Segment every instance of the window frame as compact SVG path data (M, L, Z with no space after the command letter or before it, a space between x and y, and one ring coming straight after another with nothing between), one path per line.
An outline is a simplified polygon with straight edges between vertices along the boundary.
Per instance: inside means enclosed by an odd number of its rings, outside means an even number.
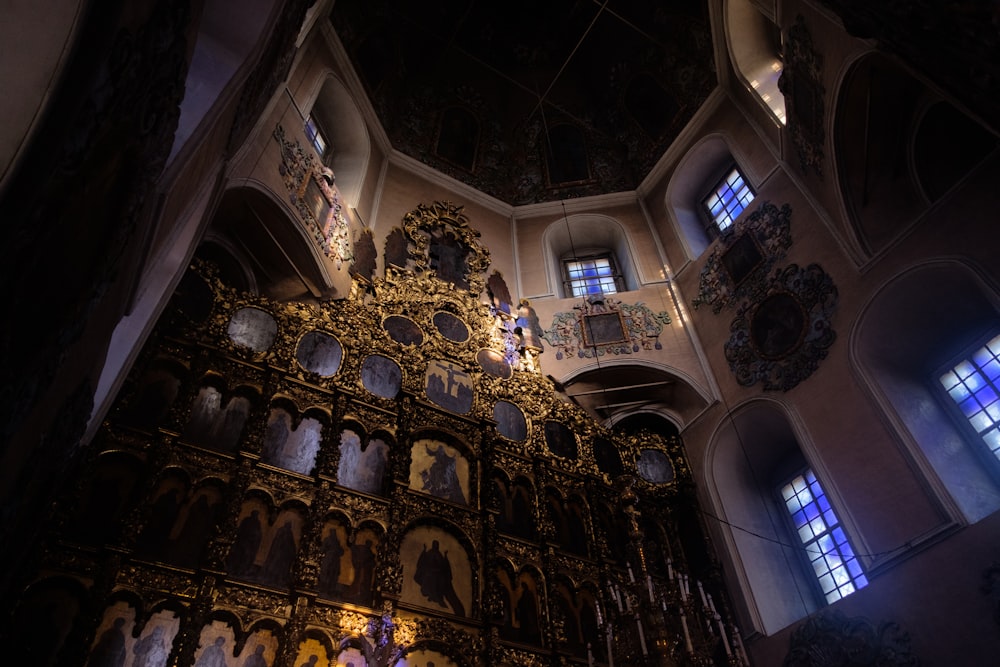
M865 566L854 547L847 529L822 482L810 465L805 465L790 474L784 476L773 486L775 499L790 536L796 543L792 545L799 558L804 578L808 580L817 604L822 607L831 605L867 586L870 582ZM793 513L784 494L784 490L799 478L803 478L822 515L826 530L818 535L814 535L812 540L805 542L799 528L795 524L794 514L805 509L803 505ZM819 559L814 556L817 552L815 548L827 536L832 537L833 548L820 553L821 557L831 553L837 553L854 589L846 593L840 593L845 584L835 584L830 593L823 591L822 576L832 576L835 568L826 563L827 571L821 575L814 564ZM857 563L858 573L852 573L847 564L852 560ZM813 482L822 493L822 501L814 491ZM839 543L835 533L839 530L844 540ZM830 514L836 520L835 524L829 525ZM830 599L830 594L837 594L836 599ZM842 550L846 545L847 553ZM823 509L824 501L827 507Z
M735 223L757 198L757 194L746 175L736 162L730 162L722 169L717 172L718 176L710 180L711 184L698 199L698 209L710 240L720 236L728 235L734 231ZM729 221L725 226L720 226L720 217L713 214L708 202L713 197L718 197L721 201L720 192L725 187L732 188L728 181L734 171L744 186L734 193L734 198L741 207L739 211L735 216L731 215L729 206L724 205L723 212ZM744 202L745 197L738 196L744 188L751 196Z
M583 298L620 293L626 291L624 277L618 266L614 252L610 250L603 250L587 254L577 254L566 257L560 258L560 268L562 276L563 293L566 298ZM610 275L582 276L574 279L571 275L570 263L596 262L601 260L608 260ZM599 292L592 292L585 289L590 285L602 286L609 277L614 287L614 291L606 291L602 288ZM577 285L583 288L580 294L576 292ZM600 270L595 267L595 271Z
M315 150L324 165L328 165L328 162L333 153L333 148L326 131L323 126L314 113L310 112L303 121L303 129L311 147ZM324 147L322 151L317 144L316 137L320 139Z
M992 449L990 444L983 436L991 430L1000 432L1000 415L993 422L993 426L982 432L978 431L961 407L941 381L942 376L954 371L961 363L969 363L975 366L977 374L984 378L987 384L993 388L998 398L991 405L996 405L1000 410L1000 376L992 380L982 372L982 368L972 360L974 355L996 341L997 357L1000 357L1000 329L991 328L988 332L977 337L974 342L964 347L960 353L954 355L946 362L937 367L928 378L932 393L955 424L960 436L986 470L988 475L1000 484L1000 439L996 449Z

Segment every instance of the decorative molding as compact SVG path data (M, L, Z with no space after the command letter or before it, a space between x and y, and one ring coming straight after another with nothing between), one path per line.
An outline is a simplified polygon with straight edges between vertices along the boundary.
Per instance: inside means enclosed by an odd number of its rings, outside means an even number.
M815 263L803 269L793 264L776 271L765 290L741 305L730 327L732 335L725 345L725 356L740 385L750 386L762 381L765 390L788 391L810 376L826 356L836 337L831 321L837 302L838 293L830 277Z
M638 353L642 350L663 349L658 338L664 326L671 323L670 315L665 311L655 313L643 303L627 304L609 296L601 297L592 297L575 306L573 312L559 312L554 315L552 325L542 335L557 350L556 359L567 357L591 358L608 354L627 354Z
M757 209L737 222L731 232L723 236L706 261L699 278L698 295L691 301L695 309L705 304L709 304L716 315L724 308L747 298L759 289L775 264L785 257L792 242L790 230L791 208L787 203L780 208L764 200ZM740 280L734 280L734 273Z
M791 647L783 662L783 667L916 667L920 661L911 653L909 636L896 622L883 622L877 625L862 617L849 618L840 611L828 611L813 617L793 632L790 642Z
M823 56L814 49L811 35L801 13L789 29L786 43L784 68L778 83L779 89L784 95L789 129L797 151L801 171L806 175L811 168L819 178L823 177L822 165L824 158L825 129L824 122L825 89L822 83Z

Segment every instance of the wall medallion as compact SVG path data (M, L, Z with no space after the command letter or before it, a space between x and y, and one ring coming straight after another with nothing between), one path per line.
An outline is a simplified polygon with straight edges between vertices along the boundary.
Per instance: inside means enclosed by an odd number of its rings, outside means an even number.
M418 345L422 344L424 336L422 331L418 325L412 320L407 317L399 315L392 315L385 318L383 322L383 327L389 336L395 341L404 345Z
M663 349L657 337L671 320L668 312L655 313L642 303L632 304L623 303L611 297L591 297L575 307L573 312L559 312L554 315L551 327L542 334L556 349L556 360L568 357L590 358L607 354L632 354L644 350Z
M576 436L572 430L566 425L556 421L548 420L544 426L544 432L546 443L550 451L560 457L571 459L576 459L578 455Z
M696 309L703 304L710 305L713 313L718 314L724 307L734 304L755 293L778 261L784 258L791 243L790 225L791 207L786 203L780 208L768 202L762 202L758 208L741 219L732 233L723 236L707 259L699 279L699 293L692 303Z
M306 370L317 374L323 377L333 376L339 369L342 360L343 350L339 341L332 335L319 331L309 331L300 340L296 352L296 359L299 365Z
M651 449L643 449L636 461L637 472L642 479L652 484L663 484L672 481L674 477L674 472L672 464L668 456L662 451Z
M361 371L361 377L364 387L371 393L384 398L394 398L398 393L402 384L402 372L400 367L395 361L380 355L370 355L362 362Z
M489 375L503 379L508 379L512 376L513 372L511 365L503 354L494 350L486 349L482 349L477 354L477 360L485 372Z
M471 376L459 366L451 362L439 360L435 360L428 363L425 389L428 399L432 402L452 412L460 414L466 414L471 410L473 399L473 384Z
M238 345L259 353L267 351L274 342L277 332L277 322L271 314L261 309L247 307L239 309L232 315L228 327L227 332L232 341Z
M747 387L762 381L765 389L788 391L814 372L836 338L831 321L837 302L837 291L830 277L815 263L803 269L794 264L777 271L762 297L742 303L730 327L732 335L725 345L725 356L740 385Z
M507 401L499 401L494 405L493 417L497 424L497 428L500 435L510 440L518 442L522 442L527 439L527 423L524 415L520 408L514 404Z

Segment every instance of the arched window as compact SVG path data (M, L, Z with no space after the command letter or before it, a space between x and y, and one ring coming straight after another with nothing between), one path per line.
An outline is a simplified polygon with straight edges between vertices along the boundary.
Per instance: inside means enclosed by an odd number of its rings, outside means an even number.
M1000 509L1000 465L991 453L996 429L989 424L996 421L1000 404L994 402L989 378L996 377L996 361L990 357L995 349L993 341L1000 329L1000 299L971 269L955 261L938 261L914 268L883 286L866 308L852 336L854 363L904 444L908 445L913 458L946 506L953 508L955 519L973 523Z
M334 172L337 187L349 206L357 207L361 189L371 150L368 130L357 104L344 84L333 75L327 75L303 120L305 135L325 165Z
M729 229L755 198L755 188L746 171L735 158L725 137L718 135L709 135L692 148L680 163L667 188L666 205L676 225L677 232L690 259L698 258L719 234Z
M726 4L726 32L731 60L744 85L750 88L781 124L786 124L784 95L778 90L778 83L783 67L781 32L772 17L765 16L751 0L728 0Z
M782 407L770 401L756 401L734 411L713 438L710 466L712 493L717 497L725 544L734 552L730 562L742 564L728 574L744 589L747 620L768 635L787 626L867 584L862 565L850 543L851 532L842 520L845 514L834 511L838 504L831 494L832 484L804 454L796 432Z
M543 242L547 249L546 258L549 263L549 278L555 294L560 297L569 298L600 294L607 294L638 289L639 282L628 237L620 224L610 217L591 214L578 214L559 219L547 228L543 236Z

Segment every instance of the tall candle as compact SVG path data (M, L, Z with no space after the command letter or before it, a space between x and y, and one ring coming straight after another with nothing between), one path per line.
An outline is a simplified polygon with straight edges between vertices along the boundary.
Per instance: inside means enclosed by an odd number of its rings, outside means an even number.
M693 655L693 647L686 619L686 616L683 607L679 607L681 623L685 640L686 650Z
M715 617L723 643L725 651L727 656L731 656L731 652L730 647L726 633L725 628L720 616L716 614Z
M634 573L630 564L627 564L629 579L630 577L630 582L634 583L635 581Z
M645 640L644 635L642 624L640 618L636 615L636 620L640 642L641 648L643 655L648 655L648 652Z
M671 582L674 578L674 571L672 565L672 558L668 558L667 560L668 572L668 577Z
M708 606L705 594L701 580L697 581L697 586L702 604L703 608L707 608Z
M609 625L606 631L607 647L607 652L609 663L609 667L614 667L613 653L612 632L610 625Z
M651 602L655 601L654 591L651 576L647 574L647 582L648 590Z

